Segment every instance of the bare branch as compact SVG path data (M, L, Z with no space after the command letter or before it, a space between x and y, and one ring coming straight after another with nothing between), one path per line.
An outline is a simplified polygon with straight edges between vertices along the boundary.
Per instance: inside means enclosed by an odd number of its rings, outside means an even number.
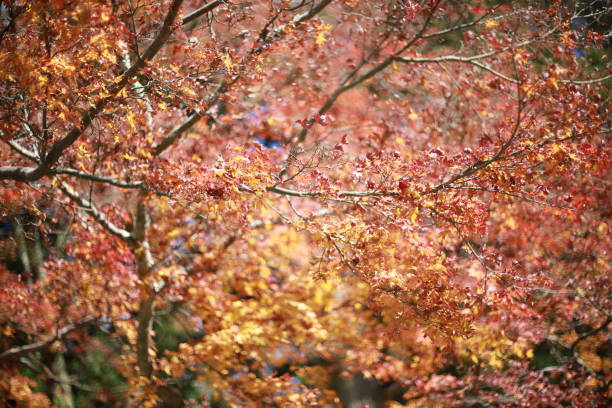
M63 174L68 175L87 180L105 183L121 188L127 188L131 189L136 188L141 188L145 186L144 182L141 181L132 183L128 182L124 182L114 179L110 177L102 176L97 175L83 172L70 168L59 168L57 169L53 169L50 174L58 175Z
M132 244L133 250L136 256L139 276L143 283L143 289L146 293L140 302L138 312L137 320L138 324L137 331L137 344L136 342L137 361L141 376L149 377L152 374L153 368L149 353L149 348L152 341L152 328L154 312L154 305L156 294L148 285L145 280L152 268L154 264L147 238L147 228L149 224L149 218L146 206L146 192L142 190L139 193L136 213L134 219L134 228Z
M539 205L555 208L563 209L567 210L576 211L576 209L570 207L557 205L533 199L529 197L519 194L505 191L498 189L494 189L476 186L470 186L460 185L458 186L450 186L446 187L447 189L458 190L467 190L488 192L496 194L504 195L510 197L517 198L523 201L530 202Z
M193 21L203 15L211 11L220 5L227 1L225 0L214 0L193 11L182 19L183 25L187 24Z
M456 31L471 27L476 25L493 14L496 9L503 5L500 3L487 13L484 14L480 17L468 23L460 24L435 32L427 34L423 34L421 38L427 39L442 36L450 33Z
M14 347L0 353L0 362L14 360L31 353L45 349L52 345L56 341L61 339L73 331L90 324L97 319L94 318L88 318L78 323L68 325L58 330L55 335L46 340L41 341L22 346Z
M107 217L87 200L79 196L77 192L67 183L60 181L59 187L69 198L80 206L86 211L90 213L95 220L105 229L110 233L123 239L128 241L131 237L131 234L127 231L117 226L107 219Z
M10 146L10 147L18 153L27 158L33 161L38 163L39 161L38 157L36 153L25 148L13 140L11 140L6 143Z
M511 78L495 70L489 66L476 61L491 56L498 52L491 52L484 54L468 57L463 57L452 55L427 58L397 57L396 61L404 63L432 63L455 62L465 63L470 64L487 71L502 79L515 84L519 83L518 79Z
M581 85L585 85L597 83L612 79L612 74L599 78L597 78L589 80L562 80L559 82Z
M208 99L206 105L209 107L203 112L197 109L182 123L173 128L162 140L159 144L154 147L153 152L153 156L159 156L189 129L204 116L210 113L210 110L218 100L221 95L238 79L235 77L231 80L231 84L226 83L224 78L215 91Z
M400 194L395 191L378 191L374 190L368 191L340 191L336 192L316 191L299 191L276 186L266 188L267 191L276 193L282 195L300 197L322 197L328 195L334 195L348 197L374 197L393 196L397 196Z

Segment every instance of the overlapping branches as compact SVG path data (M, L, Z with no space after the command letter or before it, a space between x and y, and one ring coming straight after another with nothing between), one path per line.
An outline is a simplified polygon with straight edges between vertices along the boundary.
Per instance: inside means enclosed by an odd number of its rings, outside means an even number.
M114 81L107 91L109 96L102 98L81 115L80 122L73 125L72 129L63 137L54 143L45 155L40 158L40 164L36 167L4 166L0 167L0 180L5 179L28 182L37 180L49 174L66 149L79 139L95 119L116 96L136 75L141 70L145 67L146 63L154 58L168 39L173 30L173 25L177 16L183 0L174 0L168 11L158 34L139 59Z
M216 90L207 99L205 104L207 107L205 110L195 109L193 113L183 122L172 129L153 149L154 155L160 155L177 141L183 134L194 126L200 119L209 114L221 95L230 89L241 77L237 74L227 74L220 82ZM255 55L261 53L273 40L278 39L287 28L296 26L314 17L334 0L322 0L307 11L297 16L288 23L282 25L269 32L268 25L278 17L276 16L266 25L259 36L259 40L251 50L249 55Z
M29 354L49 348L54 343L59 340L61 340L67 335L80 328L96 323L96 318L88 318L76 323L67 325L57 330L55 334L44 340L25 345L11 348L1 353L0 354L0 363L6 361L15 360Z

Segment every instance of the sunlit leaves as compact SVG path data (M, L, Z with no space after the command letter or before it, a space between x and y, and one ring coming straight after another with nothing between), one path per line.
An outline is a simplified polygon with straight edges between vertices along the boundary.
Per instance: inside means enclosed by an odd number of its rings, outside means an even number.
M31 2L26 8L2 9L0 55L2 175L12 168L36 169L72 127L80 128L84 111L106 102L78 138L62 148L43 176L28 184L8 178L2 180L0 252L11 268L0 268L1 351L48 338L63 327L92 317L96 323L57 340L49 351L72 358L93 345L91 335L103 331L112 343L105 354L125 379L124 389L108 391L118 403L179 405L168 396L198 391L197 404L212 400L240 406L316 406L339 403L336 382L356 374L393 388L414 406L492 405L509 406L551 406L595 400L610 363L603 324L609 308L609 161L606 89L574 51L602 46L599 36L574 28L575 11L556 1L548 10L505 2L389 2L320 0L315 2L222 2L187 25L179 21L203 3L185 0L158 55L145 62L121 90L115 87L155 40L171 2ZM22 404L46 403L19 361L4 365L0 396ZM42 266L36 275L20 270L40 248ZM547 358L559 368L540 370L540 359ZM149 321L142 318L148 299L154 310ZM64 182L79 196L65 195Z

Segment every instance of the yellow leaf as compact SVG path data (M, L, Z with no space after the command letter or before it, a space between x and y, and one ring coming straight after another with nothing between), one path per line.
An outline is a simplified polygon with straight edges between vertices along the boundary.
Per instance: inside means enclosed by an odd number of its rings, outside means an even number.
M38 85L41 87L46 85L48 81L47 82L47 78L43 75L40 75L37 77L38 81Z
M227 70L232 70L233 66L232 59L231 61L231 57L229 54L225 54L221 56L221 58Z
M138 158L127 153L124 153L123 157L128 160L131 161L135 160Z
M112 63L116 62L116 57L109 49L105 48L102 52L102 57L106 58L109 61L114 62Z
M410 113L408 117L410 118L408 119L414 120L418 119L419 115L413 112L411 113Z
M126 114L127 121L131 128L134 133L136 130L136 124L134 118L134 114L132 111L128 111L127 116Z
M553 85L555 89L559 89L558 86L558 82L556 78L552 77L550 80L551 84Z
M325 35L331 28L331 26L327 25L322 25L318 34L315 41L317 45L322 45L326 40L326 35Z
M410 220L412 224L412 225L416 225L417 218L419 213L419 209L416 207L412 209L409 215Z
M517 224L514 218L513 217L509 217L506 221L506 224L510 229L514 230L517 228Z
M180 236L181 230L178 228L175 229L168 233L168 238L173 238L178 236L179 234Z
M319 33L317 36L316 41L315 41L317 45L322 45L326 40L325 33L323 32L319 32Z
M565 151L566 150L564 146L560 144L553 144L552 147L552 153L555 154L561 151Z
M198 95L191 89L187 87L183 87L182 90L182 91L188 95L194 97Z

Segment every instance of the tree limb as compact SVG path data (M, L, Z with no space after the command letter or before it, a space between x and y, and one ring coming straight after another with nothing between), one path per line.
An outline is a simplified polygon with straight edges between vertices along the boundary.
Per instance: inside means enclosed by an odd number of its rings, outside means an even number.
M499 72L487 65L481 63L476 60L482 59L493 55L498 52L491 52L484 54L468 57L463 57L452 55L438 57L424 58L419 58L397 57L396 61L404 63L432 63L455 62L465 63L470 64L487 71L502 79L515 84L519 83L518 79L511 78Z
M63 174L73 176L78 178L109 184L121 188L143 188L145 185L145 183L141 181L135 182L126 182L120 181L110 177L96 175L96 174L87 173L70 168L57 168L59 169L54 169L49 173L55 175L59 175Z
M78 323L68 325L58 330L55 335L48 339L22 346L14 347L0 353L0 363L6 361L12 361L33 352L44 350L50 346L56 341L61 339L73 331L90 324L97 319L94 318L88 318Z
M77 192L68 184L62 181L59 182L59 187L69 198L80 206L86 211L90 213L95 220L105 229L110 233L124 240L128 240L131 238L131 234L127 231L117 226L107 219L107 217L94 206L93 206L91 202L79 196Z
M164 20L162 27L154 40L145 51L142 57L126 70L108 90L109 96L101 99L85 112L81 116L79 125L75 125L64 137L58 140L41 160L40 166L33 168L27 167L5 166L0 167L0 180L7 179L18 181L35 181L49 174L51 170L66 149L76 141L90 125L98 114L102 112L106 106L128 83L158 52L169 37L172 31L172 25L175 20L183 0L174 0Z
M182 19L183 25L190 23L204 14L206 14L225 2L227 0L214 0L193 11Z
M276 186L266 188L267 191L276 193L282 195L300 197L320 197L329 194L334 194L334 192L318 191L299 191ZM395 191L380 191L372 190L370 191L341 191L335 192L335 195L349 197L370 197L397 196L400 194Z
M612 322L612 317L609 316L604 323L603 323L598 327L592 330L588 331L579 337L571 344L570 349L571 354L575 354L578 344L583 341L589 337L594 335L604 330L607 330L607 326Z
M203 117L210 113L210 110L214 105L222 94L226 92L240 77L236 74L227 82L228 77L224 77L212 96L208 98L207 104L208 108L204 112L197 110L193 113L183 122L172 129L153 150L153 154L157 156L161 154L177 140L188 130L192 127ZM290 22L280 26L273 30L269 36L264 36L262 41L257 44L250 52L251 55L256 55L261 53L267 44L279 36L290 26L295 26L315 16L334 0L323 0L308 11L296 17Z
M150 377L153 371L153 367L149 353L149 349L152 342L152 328L154 312L154 305L156 294L148 285L145 279L148 275L154 263L151 255L150 248L146 235L149 222L149 218L146 207L146 192L141 190L139 194L136 212L134 222L134 231L132 235L132 244L136 257L139 276L142 282L144 292L139 305L137 320L137 340L136 344L137 362L141 376Z
M382 71L394 62L397 57L398 57L420 39L427 28L441 0L437 0L434 4L422 27L409 42L402 47L402 48L386 58L381 62L373 67L367 72L347 84L342 84L332 92L318 112L319 116L325 114L333 105L341 94L364 82ZM298 135L296 142L301 143L304 141L308 132L308 126L302 129ZM314 119L308 121L309 125L314 124ZM349 77L355 74L352 72Z

